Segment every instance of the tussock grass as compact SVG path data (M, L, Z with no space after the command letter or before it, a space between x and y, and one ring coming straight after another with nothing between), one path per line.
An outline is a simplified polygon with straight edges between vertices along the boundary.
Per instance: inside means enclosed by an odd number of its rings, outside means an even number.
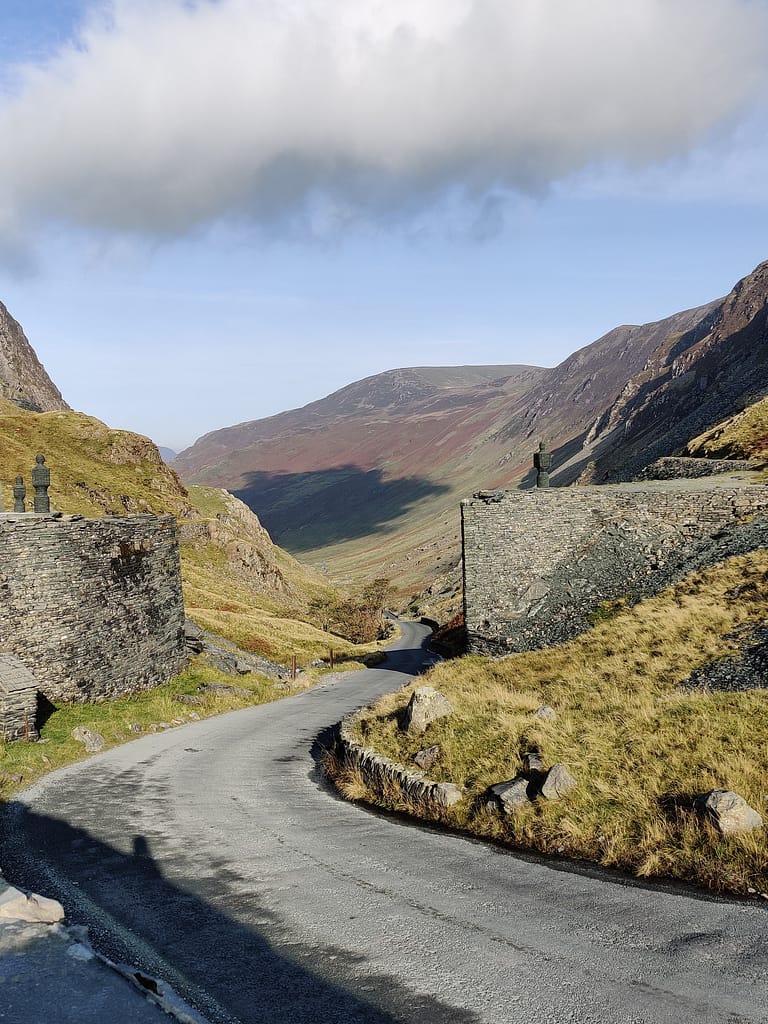
M359 723L359 738L393 760L407 765L417 750L438 742L443 756L429 775L439 781L452 781L466 789L467 799L453 810L457 825L474 833L524 848L590 860L646 877L661 876L691 881L715 891L768 892L768 842L765 829L742 837L723 837L690 810L691 796L713 788L734 789L763 814L768 794L768 690L707 693L683 691L679 686L694 669L710 659L735 656L735 645L726 635L738 626L768 619L768 551L757 551L691 577L660 595L616 614L566 645L494 660L473 656L435 666L425 680L452 700L456 714L433 724L422 737L409 737L399 731L398 720L413 687L383 698ZM562 803L539 802L512 818L486 812L483 797L488 785L514 777L521 768L524 752L537 749L548 765L563 761L580 784ZM545 703L557 710L556 722L540 721L532 713Z

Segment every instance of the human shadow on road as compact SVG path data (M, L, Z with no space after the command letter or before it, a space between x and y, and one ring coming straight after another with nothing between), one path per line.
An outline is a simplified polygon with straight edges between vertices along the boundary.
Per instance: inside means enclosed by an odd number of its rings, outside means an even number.
M141 971L163 979L216 1024L395 1024L478 1024L478 1016L407 988L397 977L368 971L366 958L332 943L334 934L354 934L356 916L367 912L356 904L340 903L333 918L324 922L325 940L310 944L299 943L259 891L248 890L224 860L210 863L209 875L182 883L168 878L152 852L152 840L139 833L133 837L131 854L116 850L87 832L13 802L3 811L0 850L4 869L13 882L62 900L70 923L88 924L100 950L113 960L135 964ZM397 926L381 920L381 945L399 943Z

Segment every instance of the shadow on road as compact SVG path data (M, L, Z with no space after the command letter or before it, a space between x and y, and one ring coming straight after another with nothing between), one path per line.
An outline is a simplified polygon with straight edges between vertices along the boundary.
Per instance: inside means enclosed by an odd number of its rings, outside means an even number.
M326 921L323 941L310 945L296 942L278 913L268 907L258 891L248 891L224 859L210 864L210 874L184 888L167 877L152 852L152 839L138 833L132 838L132 853L123 853L60 820L39 815L16 802L3 810L2 864L13 882L58 898L64 903L69 923L89 924L95 943L109 958L130 963L163 979L214 1022L252 1024L376 1024L477 1024L477 1015L448 1006L431 997L410 991L397 977L367 972L365 959L333 944L334 934L350 936L360 907L340 902L334 919ZM398 929L381 920L381 944L398 946Z

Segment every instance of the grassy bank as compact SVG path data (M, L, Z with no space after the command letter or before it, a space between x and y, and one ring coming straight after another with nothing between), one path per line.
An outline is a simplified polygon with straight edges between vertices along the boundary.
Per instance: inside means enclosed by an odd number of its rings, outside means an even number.
M646 877L665 877L689 881L715 891L768 893L768 847L765 830L726 839L692 812L691 796L714 788L733 789L764 814L768 792L768 691L689 693L680 687L694 669L712 659L737 656L734 629L768 620L768 551L760 551L728 561L634 607L614 609L611 616L574 641L551 649L491 660L473 656L434 667L425 681L448 696L456 714L432 725L422 737L407 737L397 725L413 686L383 699L361 720L358 738L386 756L407 766L418 749L439 743L442 757L428 775L438 781L451 781L466 789L465 801L440 815L447 823L514 846L588 860ZM557 804L539 801L512 817L486 810L484 795L489 785L512 778L521 770L523 753L537 749L547 765L563 761L578 781L578 788ZM381 796L363 791L359 779L345 779L349 795L381 801ZM545 703L555 709L558 719L547 723L532 713ZM428 815L424 809L409 808L393 793L383 803Z

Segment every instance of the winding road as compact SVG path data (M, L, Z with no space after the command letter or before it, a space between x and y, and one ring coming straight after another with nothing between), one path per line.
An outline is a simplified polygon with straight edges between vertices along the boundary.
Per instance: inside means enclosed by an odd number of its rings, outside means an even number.
M4 816L0 860L11 879L62 899L72 920L87 923L104 951L163 977L217 1024L389 1024L396 1021L431 1024L632 1024L768 1022L768 907L706 900L680 892L641 887L507 853L497 848L361 810L336 798L324 785L315 764L316 737L349 710L403 684L427 660L425 627L403 622L403 635L384 664L283 700L140 739L48 777L24 793Z

